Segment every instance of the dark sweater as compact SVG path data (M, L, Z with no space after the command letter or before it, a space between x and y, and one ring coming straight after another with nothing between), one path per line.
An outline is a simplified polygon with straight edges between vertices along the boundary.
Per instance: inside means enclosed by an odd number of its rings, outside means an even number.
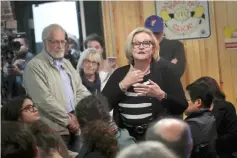
M228 153L237 152L237 119L235 107L231 103L221 99L219 99L214 101L214 107L212 112L215 117L216 117L217 129L218 134L217 145L217 149L218 153Z
M185 70L186 66L186 60L185 56L184 47L182 43L180 41L176 40L169 40L165 38L160 42L160 53L159 51L160 56L170 62L172 59L177 58L178 61L177 64L174 64L175 73L177 74L179 78L182 76Z
M121 90L119 86L119 82L122 81L125 76L129 70L130 66L129 65L119 68L112 74L102 92L107 98L109 102L112 110L114 108L114 119L120 128L126 127L124 124L128 124L134 126L136 126L144 124L148 124L156 118L165 114L178 115L182 114L187 107L187 104L182 86L180 81L171 68L165 64L161 64L160 62L153 62L151 65L151 73L143 78L146 80L150 79L159 85L161 89L167 93L167 98L160 101L155 98L152 98L148 96L130 96L134 91L132 87L128 89L129 94L125 93Z
M193 148L191 156L191 158L200 158L198 157L205 158L216 158L216 154L215 143L217 136L216 123L214 115L213 116L209 110L210 109L204 109L199 112L195 113L192 113L185 119L186 121L189 125L191 132L193 140ZM204 148L202 147L207 146Z

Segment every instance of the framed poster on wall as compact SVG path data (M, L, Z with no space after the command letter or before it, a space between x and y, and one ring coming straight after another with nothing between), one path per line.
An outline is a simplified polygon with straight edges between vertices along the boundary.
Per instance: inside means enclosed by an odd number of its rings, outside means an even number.
M228 50L237 50L237 25L234 25L230 26L226 26L224 31L225 39L225 48Z
M210 37L211 33L210 21L209 10L209 5L208 1L156 1L156 14L162 18L164 23L164 36L169 39L185 40L188 39L197 39L206 38Z

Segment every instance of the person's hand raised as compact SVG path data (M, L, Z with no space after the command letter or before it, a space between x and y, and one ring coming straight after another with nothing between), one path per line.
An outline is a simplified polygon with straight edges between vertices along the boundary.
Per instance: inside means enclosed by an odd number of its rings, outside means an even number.
M134 69L131 65L130 69L124 78L120 83L123 87L124 88L128 89L130 87L134 84L137 83L142 82L144 77L144 73L142 71L138 70L134 70Z

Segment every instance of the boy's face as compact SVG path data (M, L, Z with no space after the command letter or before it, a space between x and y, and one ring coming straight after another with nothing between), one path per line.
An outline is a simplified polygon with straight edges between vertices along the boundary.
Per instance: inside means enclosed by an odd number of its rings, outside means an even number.
M186 99L188 103L188 107L185 111L185 113L188 113L199 112L202 105L202 103L201 99L197 99L196 101L192 101L188 90L185 95L186 97Z

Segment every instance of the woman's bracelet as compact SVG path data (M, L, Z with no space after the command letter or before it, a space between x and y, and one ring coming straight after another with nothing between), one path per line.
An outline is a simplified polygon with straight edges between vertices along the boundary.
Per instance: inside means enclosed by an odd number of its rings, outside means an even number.
M120 81L119 86L121 90L121 91L126 92L127 92L127 88L124 87L121 83Z

